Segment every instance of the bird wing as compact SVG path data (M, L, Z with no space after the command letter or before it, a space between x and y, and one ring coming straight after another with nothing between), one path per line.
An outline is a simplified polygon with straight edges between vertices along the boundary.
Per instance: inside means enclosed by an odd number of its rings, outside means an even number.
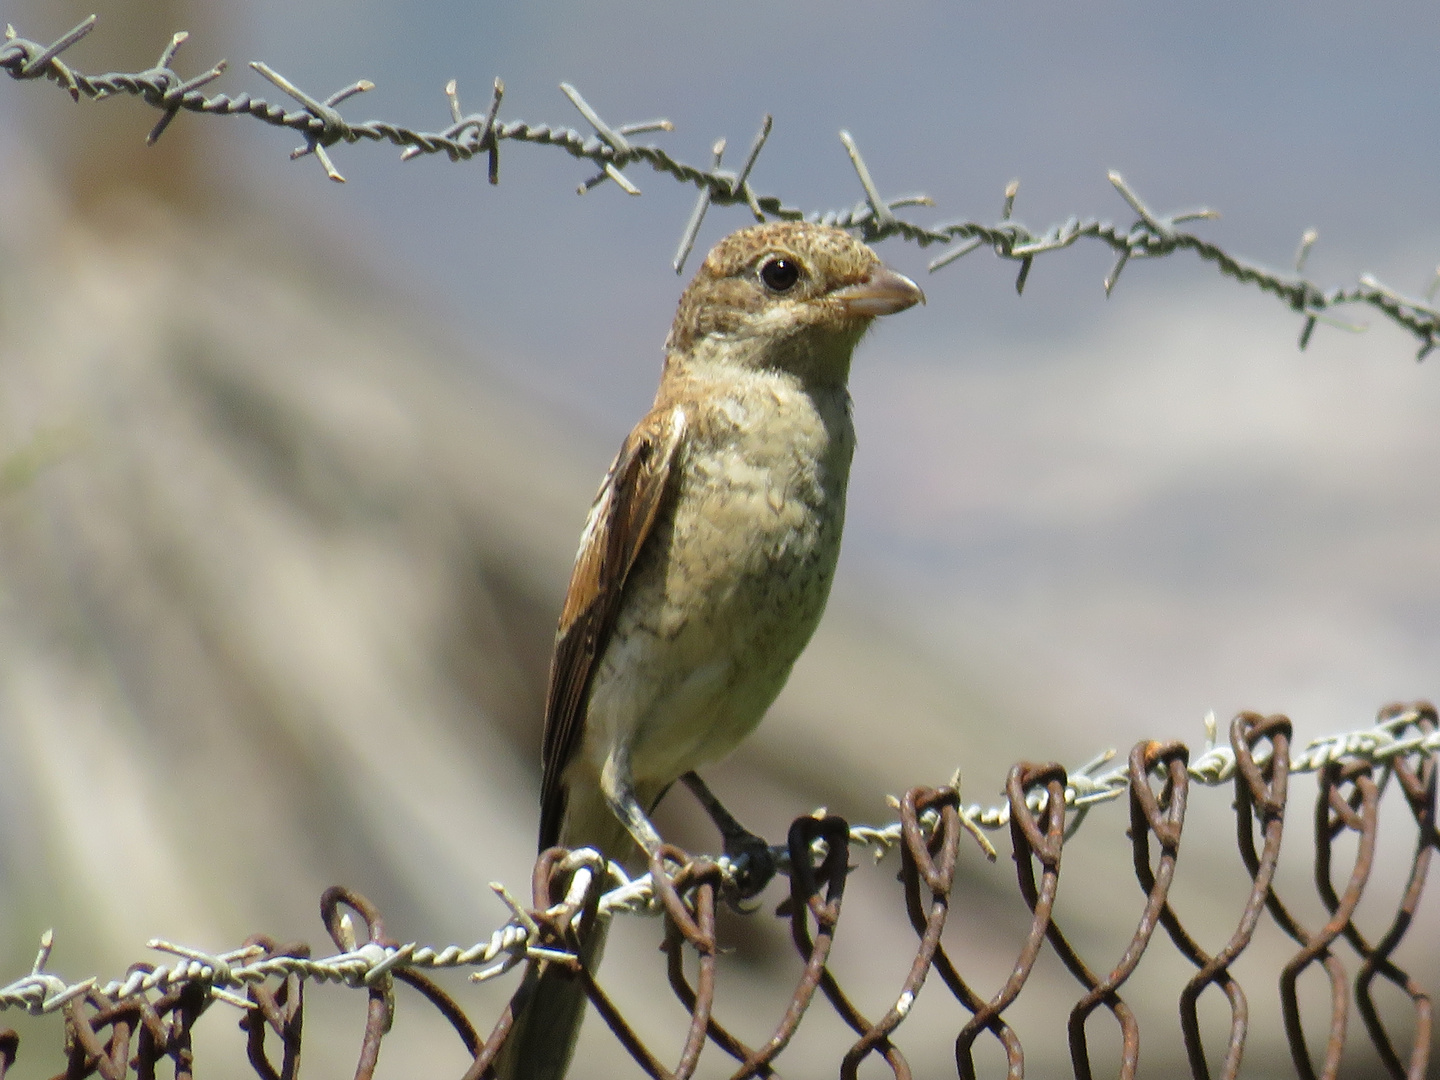
M613 631L631 568L650 533L670 487L669 480L686 427L685 411L678 407L652 411L626 439L603 482L588 517L563 606L550 671L542 749L543 766L539 847L541 851L558 843L566 796L561 776L582 742L591 679Z

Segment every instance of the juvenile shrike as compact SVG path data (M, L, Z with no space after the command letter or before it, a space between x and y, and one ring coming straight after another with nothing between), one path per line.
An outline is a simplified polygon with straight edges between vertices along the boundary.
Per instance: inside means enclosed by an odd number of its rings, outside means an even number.
M871 249L838 228L785 221L741 229L716 245L682 296L665 347L665 362L654 406L626 438L589 513L559 622L546 704L539 846L591 847L622 863L640 848L652 856L662 842L647 814L676 779L729 753L755 726L778 694L825 608L840 547L849 469L855 444L847 382L853 350L875 317L904 310L924 298L916 283L884 266ZM584 998L577 980L559 965L535 965L512 1003L515 1023L498 1065L502 1076L562 1076L582 1017ZM597 963L603 927L596 927L583 951L587 967Z

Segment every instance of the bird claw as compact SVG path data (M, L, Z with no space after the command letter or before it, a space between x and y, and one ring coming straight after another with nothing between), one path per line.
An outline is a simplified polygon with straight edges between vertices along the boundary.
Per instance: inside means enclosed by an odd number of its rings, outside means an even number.
M736 906L755 897L765 889L778 871L779 863L776 853L763 838L747 832L731 834L725 838L724 852L730 863L730 881L733 892L732 903Z

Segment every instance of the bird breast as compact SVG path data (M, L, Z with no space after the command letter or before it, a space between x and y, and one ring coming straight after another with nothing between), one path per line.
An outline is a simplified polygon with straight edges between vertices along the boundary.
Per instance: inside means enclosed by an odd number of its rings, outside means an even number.
M669 514L663 514L633 569L620 615L592 686L588 727L598 738L591 747L628 745L633 775L641 788L660 789L687 771L725 755L754 728L783 685L823 613L839 552L847 481L855 441L844 387L808 388L784 373L755 372L693 400Z

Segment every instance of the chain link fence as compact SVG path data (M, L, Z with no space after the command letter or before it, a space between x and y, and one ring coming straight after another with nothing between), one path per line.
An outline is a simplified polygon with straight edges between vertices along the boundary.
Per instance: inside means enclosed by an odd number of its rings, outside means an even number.
M366 1017L355 1076L372 1077L406 985L448 1021L471 1061L466 1080L486 1076L511 1027L507 1009L484 1036L462 1002L431 978L436 970L473 967L472 981L491 980L530 960L568 966L608 1028L647 1076L690 1078L709 1044L734 1059L734 1078L775 1076L783 1054L821 997L855 1035L832 1051L841 1076L851 1078L874 1055L899 1079L913 1075L901 1045L904 1023L928 984L932 995L949 994L956 1074L974 1078L976 1043L995 1039L1010 1078L1025 1075L1025 1044L1006 1014L1026 991L1046 947L1080 986L1063 1033L1078 1080L1092 1078L1091 1016L1104 1009L1120 1031L1119 1076L1135 1077L1140 1063L1140 1023L1124 992L1127 980L1166 946L1155 941L1157 928L1193 969L1176 1002L1191 1076L1238 1076L1249 1032L1249 997L1264 988L1242 986L1237 970L1265 917L1292 941L1295 952L1269 979L1277 983L1294 1075L1305 1078L1338 1076L1351 1032L1351 1003L1386 1075L1416 1080L1427 1075L1433 1031L1431 990L1396 957L1417 914L1436 844L1436 759L1440 733L1434 706L1387 706L1374 727L1291 750L1292 723L1284 716L1237 715L1226 745L1210 746L1195 762L1181 742L1139 742L1122 767L1101 777L1051 764L1018 763L1008 773L1005 803L989 810L963 804L956 786L914 788L898 800L899 820L884 828L855 827L824 811L794 821L784 847L790 894L778 907L796 951L794 988L767 1037L751 1046L726 1026L717 907L733 897L729 863L670 849L646 877L633 880L589 851L548 850L536 863L528 906L497 885L514 916L487 939L468 948L399 943L369 900L342 887L326 890L321 915L337 953L317 960L308 945L255 935L231 952L214 956L158 940L149 946L180 958L169 966L137 962L120 980L67 982L46 969L53 940L47 932L31 973L0 989L0 1007L64 1015L68 1052L65 1076L148 1077L167 1058L179 1077L193 1072L192 1028L217 1001L242 1009L250 1064L266 1080L296 1076L301 1053L306 984L334 982L366 993ZM1144 903L1133 933L1117 961L1085 960L1056 918L1063 851L1090 807L1113 799L1127 801L1133 874ZM664 921L664 978L690 1018L674 1065L663 1062L596 978L574 958L585 924L627 915L650 915ZM1209 950L1179 916L1170 895L1186 840L1186 815L1194 786L1232 790L1238 853L1251 885L1223 946ZM841 927L852 850L899 851L898 887L888 894L918 939L908 972L898 987L844 986L828 964ZM1002 987L984 990L967 967L963 911L946 944L958 867L971 840L993 861L985 831L1006 831L1029 927ZM1306 926L1280 894L1275 879L1289 818L1304 812L1289 783L1300 772L1317 776L1313 807L1315 892L1329 917L1321 926ZM1388 791L1413 829L1411 863L1376 869L1382 800ZM1398 903L1364 930L1355 917L1369 885L1404 878ZM1222 996L1230 1016L1220 1052L1206 1051L1200 1003L1208 990ZM1330 1008L1306 1018L1298 982L1312 966L1325 974ZM0 1078L15 1059L19 1038L0 1032ZM1398 989L1407 1007L1380 1008L1376 981ZM855 1001L880 997L890 1003L880 1016L867 1015ZM1349 870L1338 864L1346 838L1355 846ZM1049 1030L1026 1038L1052 1045L1061 1035ZM1083 862L1066 879L1088 874Z

